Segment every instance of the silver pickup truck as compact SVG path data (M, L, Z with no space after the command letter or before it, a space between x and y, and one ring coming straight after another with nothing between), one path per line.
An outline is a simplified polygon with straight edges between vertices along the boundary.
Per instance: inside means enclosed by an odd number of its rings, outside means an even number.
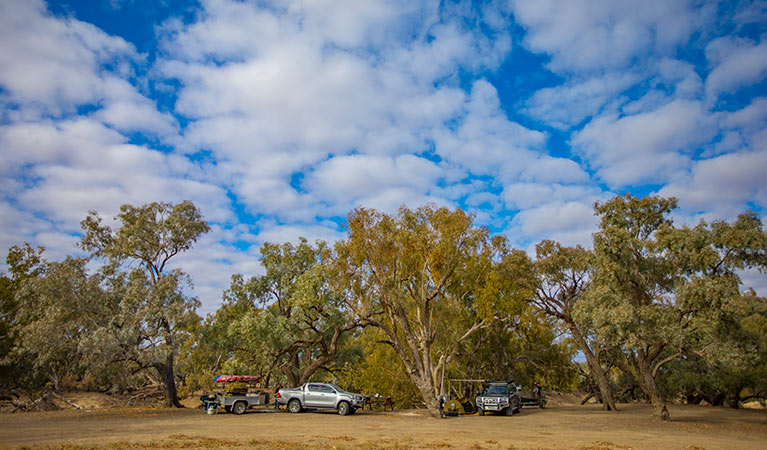
M289 389L280 389L276 395L279 405L287 405L288 412L297 413L307 409L336 409L340 415L346 415L353 414L358 409L364 407L365 401L365 397L359 394L345 392L336 385L328 383L307 383L297 388Z

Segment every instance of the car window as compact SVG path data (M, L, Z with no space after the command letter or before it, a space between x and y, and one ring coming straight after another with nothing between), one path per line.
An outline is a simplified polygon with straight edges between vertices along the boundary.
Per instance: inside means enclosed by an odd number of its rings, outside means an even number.
M487 395L492 394L508 394L509 392L508 387L505 385L487 385L483 391L483 394Z
M322 385L314 384L309 384L308 386L308 390L314 392L321 392L323 387Z
M330 393L334 393L334 391L330 386L324 385L319 385L319 389L321 392Z

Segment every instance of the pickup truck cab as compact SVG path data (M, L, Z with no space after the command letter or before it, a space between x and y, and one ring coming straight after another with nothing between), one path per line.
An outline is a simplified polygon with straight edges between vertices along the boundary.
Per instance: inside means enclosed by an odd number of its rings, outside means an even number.
M495 412L504 413L509 416L521 412L521 399L516 384L512 382L500 381L502 382L494 381L485 384L483 389L476 398L476 404L479 415L481 416L490 411Z
M297 388L287 389L280 389L276 395L279 405L286 405L289 412L296 413L301 412L305 409L336 409L340 415L346 415L353 414L358 409L364 407L365 401L365 397L359 394L345 392L336 385L329 383L315 383L311 382Z

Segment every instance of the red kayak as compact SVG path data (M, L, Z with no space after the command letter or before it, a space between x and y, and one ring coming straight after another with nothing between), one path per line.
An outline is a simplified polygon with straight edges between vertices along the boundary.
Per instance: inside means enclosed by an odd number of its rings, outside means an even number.
M260 382L261 378L256 376L244 375L219 375L212 379L216 382L220 382L224 383L231 382Z

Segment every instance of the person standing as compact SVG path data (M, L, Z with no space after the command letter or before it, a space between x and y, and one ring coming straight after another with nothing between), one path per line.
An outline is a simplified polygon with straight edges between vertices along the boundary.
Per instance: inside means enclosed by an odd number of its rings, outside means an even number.
M274 395L274 408L275 410L279 410L278 394L280 389L284 386L280 383L275 386Z

